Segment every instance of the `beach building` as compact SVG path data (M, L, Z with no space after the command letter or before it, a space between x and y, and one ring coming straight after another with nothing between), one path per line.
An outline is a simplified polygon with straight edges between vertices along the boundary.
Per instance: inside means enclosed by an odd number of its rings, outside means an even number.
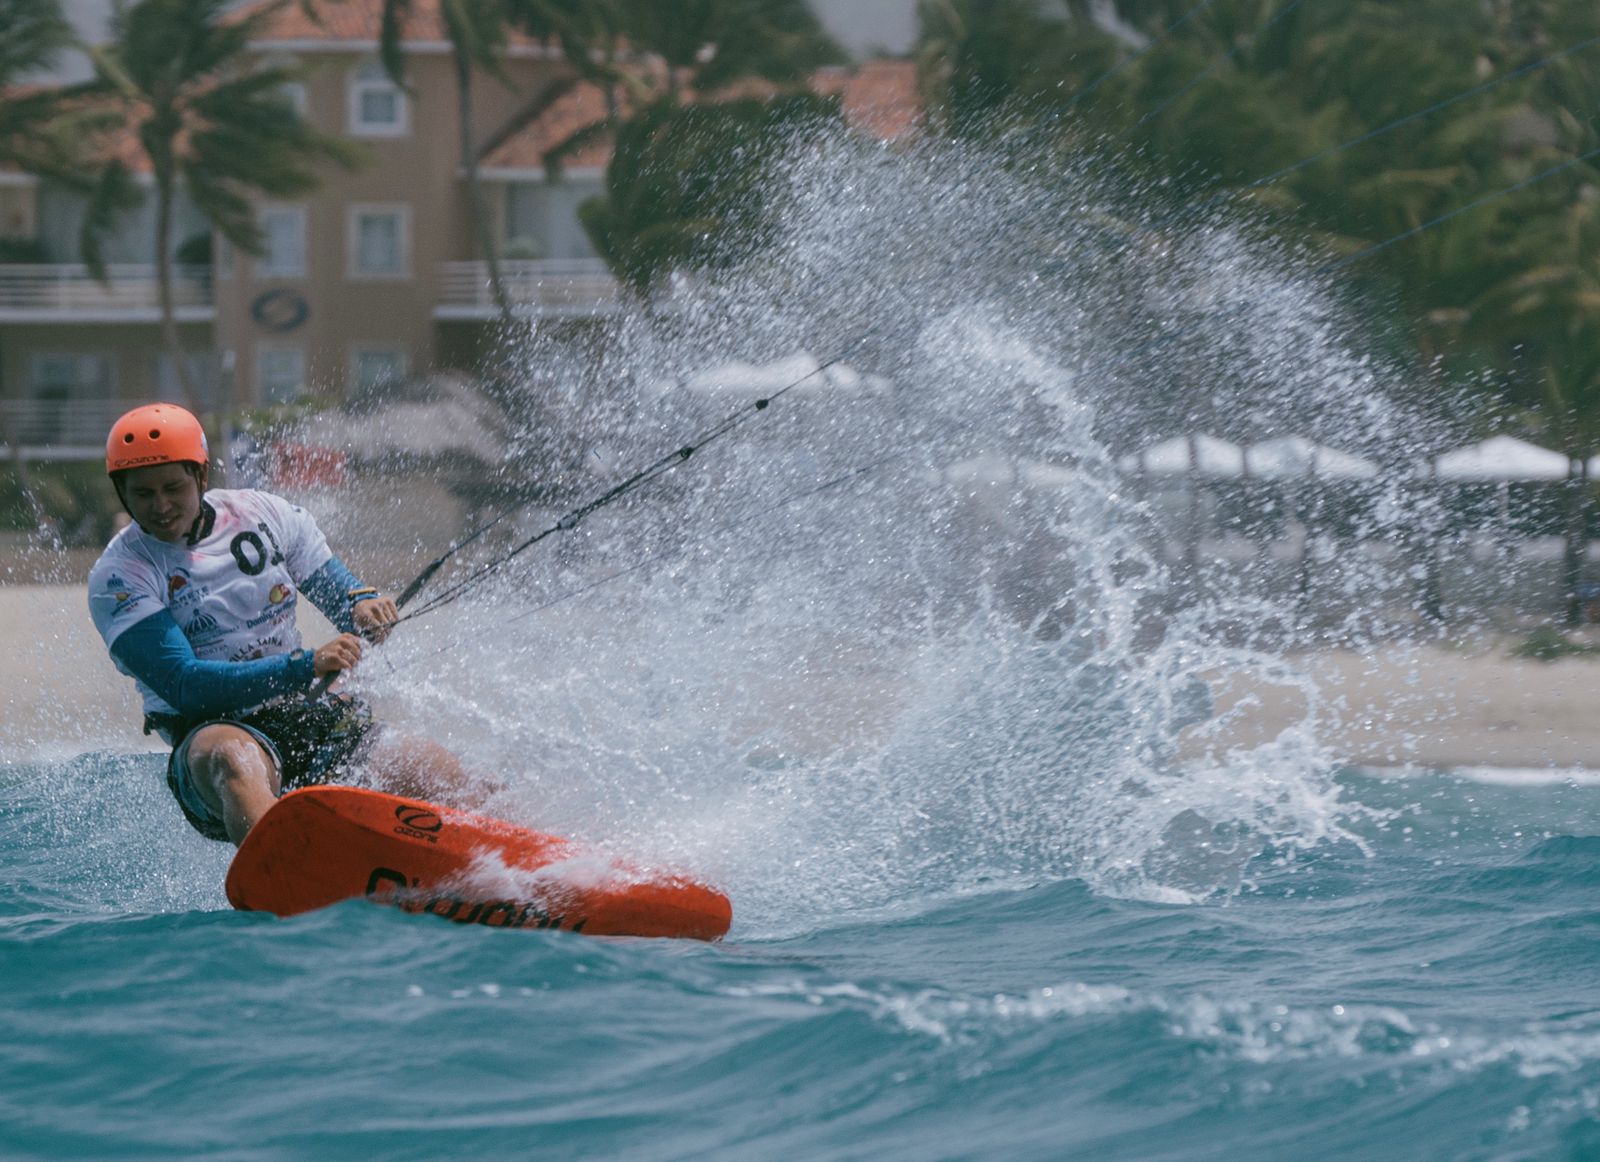
M191 376L206 408L230 412L357 390L397 378L450 369L476 371L498 334L499 315L471 215L451 58L437 0L416 0L404 29L405 89L394 85L377 59L382 0L320 6L315 20L295 4L278 9L252 48L261 61L300 67L305 77L289 94L311 126L361 145L368 162L352 170L324 167L320 186L298 202L256 202L266 248L258 257L234 252L188 204L180 204L174 242L177 261L177 316ZM175 369L161 341L150 202L124 219L107 245L108 279L98 283L79 262L77 242L84 200L27 174L0 174L0 419L29 459L91 458L110 420L132 402L180 397ZM600 191L611 147L601 138L568 159L556 178L546 172L545 154L605 112L604 93L578 78L556 47L515 36L504 51L503 76L475 78L472 153L477 159L503 284L518 317L594 322L613 312L620 291L579 224L577 207ZM839 99L852 123L884 139L914 129L920 111L911 62L881 61L817 74L812 87ZM127 141L118 146L138 171L138 154Z

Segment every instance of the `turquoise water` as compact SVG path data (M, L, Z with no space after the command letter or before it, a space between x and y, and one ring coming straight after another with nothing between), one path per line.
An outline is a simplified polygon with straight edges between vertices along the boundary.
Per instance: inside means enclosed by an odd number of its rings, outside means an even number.
M870 916L814 909L796 895L780 932L741 920L720 946L479 930L356 902L286 921L229 911L220 891L228 851L177 834L156 758L91 753L73 761L0 767L0 976L7 984L0 1022L0 1139L5 1157L423 1158L449 1156L587 1158L1591 1158L1600 1155L1600 909L1600 782L1555 778L1505 785L1441 775L1389 780L1347 771L1342 795L1399 813L1349 841L1302 854L1268 850L1249 863L1241 891L1187 904L1106 897L1073 878L912 895Z

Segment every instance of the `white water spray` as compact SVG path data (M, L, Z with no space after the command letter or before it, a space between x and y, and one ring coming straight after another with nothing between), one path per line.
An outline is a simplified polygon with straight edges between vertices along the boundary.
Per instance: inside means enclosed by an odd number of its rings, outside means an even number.
M764 257L620 318L606 341L533 335L521 349L528 417L505 473L534 473L578 502L726 415L741 399L728 371L853 348L847 364L793 392L661 482L543 544L467 599L409 626L363 683L390 716L434 735L511 783L498 809L534 825L699 869L731 889L745 931L805 928L821 918L911 905L989 882L1081 877L1098 890L1186 898L1231 886L1256 851L1347 838L1330 755L1302 725L1261 746L1180 764L1177 740L1208 713L1204 674L1244 671L1270 683L1301 684L1275 655L1248 647L1252 629L1293 623L1284 609L1243 594L1194 602L1156 553L1150 508L1115 467L1110 440L1243 405L1366 437L1391 409L1332 298L1296 257L1218 219L1154 238L1128 228L1148 198L1081 159L1062 173L1019 172L998 155L946 143L899 152L831 136L795 148L783 176L781 232ZM531 530L561 507L525 516Z

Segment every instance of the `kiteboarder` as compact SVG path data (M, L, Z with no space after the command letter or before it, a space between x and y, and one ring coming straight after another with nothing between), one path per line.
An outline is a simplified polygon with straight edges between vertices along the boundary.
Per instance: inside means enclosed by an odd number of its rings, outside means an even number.
M145 733L158 733L172 748L166 781L188 821L204 836L238 844L284 790L344 779L359 765L384 789L405 795L461 797L470 783L457 758L436 744L383 729L360 699L313 686L349 671L362 657L363 640L380 641L399 617L395 601L357 578L332 552L311 514L277 495L255 490L208 489L209 453L202 425L183 407L162 403L133 408L114 423L107 440L106 470L132 522L113 537L89 575L89 610L117 668L134 679L143 699ZM296 621L296 603L302 593L342 632L315 650L304 650Z

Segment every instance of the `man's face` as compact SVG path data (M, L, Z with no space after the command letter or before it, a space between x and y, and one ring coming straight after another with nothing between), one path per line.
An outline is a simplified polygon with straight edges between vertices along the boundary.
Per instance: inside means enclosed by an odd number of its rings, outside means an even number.
M183 463L169 463L132 469L123 480L123 499L132 517L146 533L164 542L175 543L184 537L200 515L202 486Z

